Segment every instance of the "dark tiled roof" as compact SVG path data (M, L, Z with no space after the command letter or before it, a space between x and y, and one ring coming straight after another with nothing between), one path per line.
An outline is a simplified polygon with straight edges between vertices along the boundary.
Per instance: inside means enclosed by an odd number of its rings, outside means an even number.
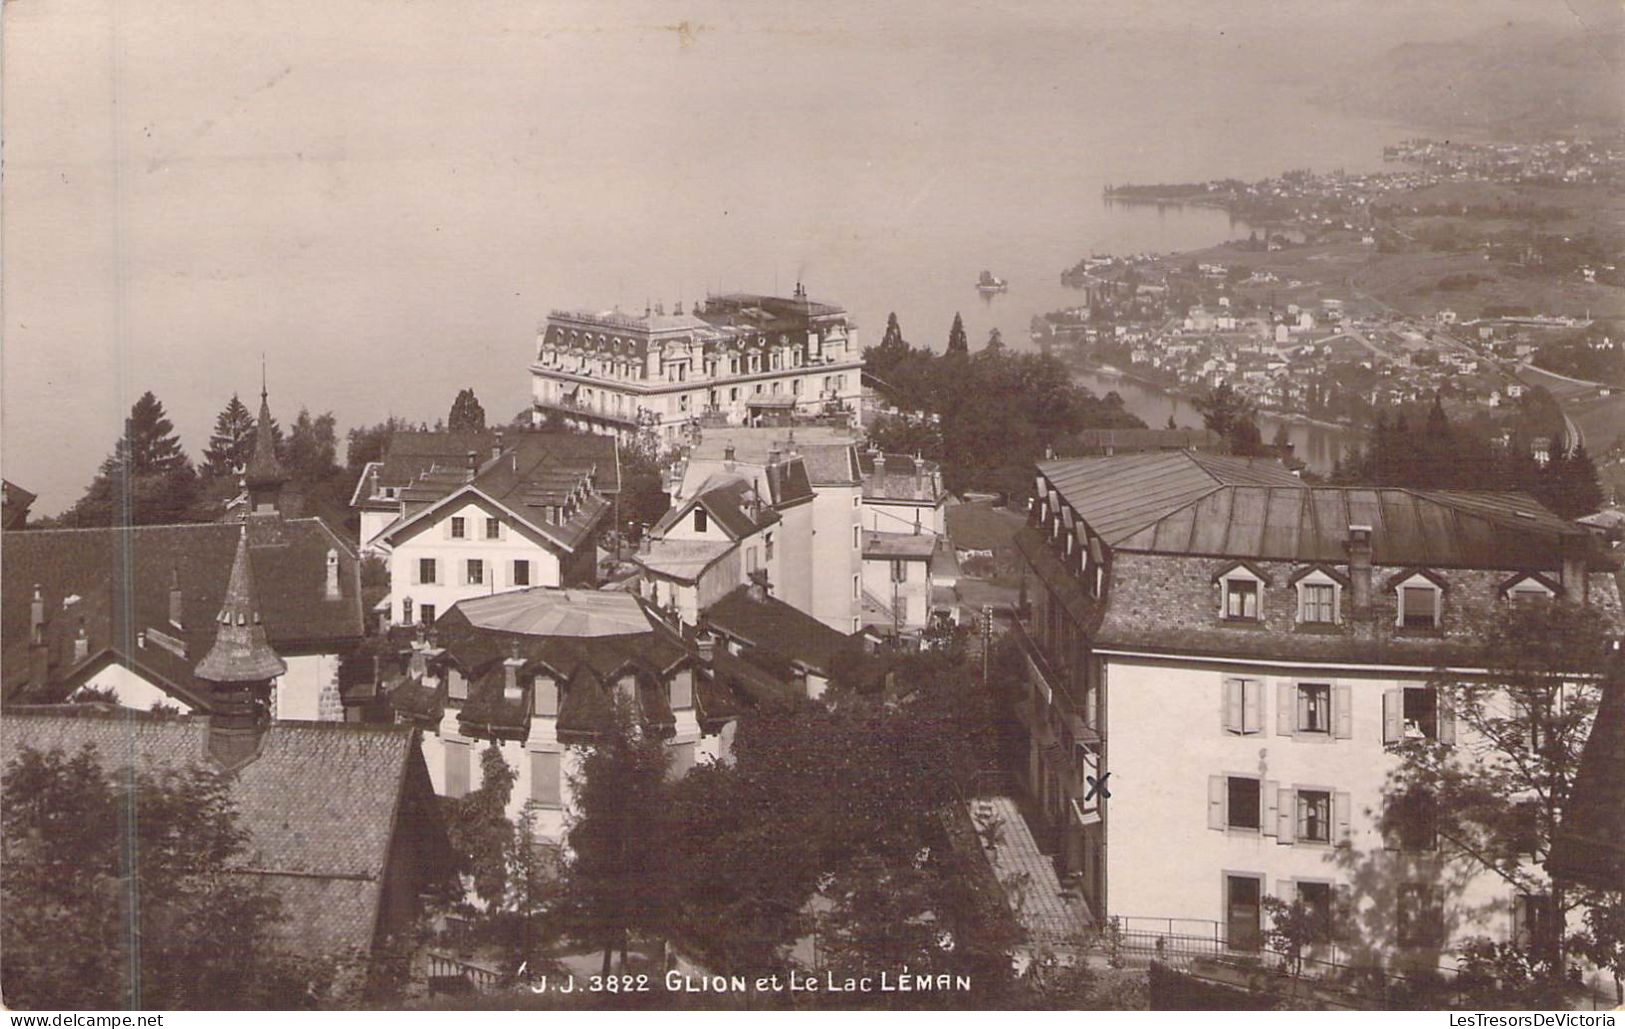
M216 622L227 588L242 526L233 524L196 524L108 529L38 530L5 534L0 557L0 640L4 640L5 682L9 688L28 672L27 652L33 585L41 585L54 640L68 640L84 614L93 655L107 649L177 685L190 685L192 669L213 643ZM248 520L250 564L269 642L283 656L301 649L337 650L362 638L364 630L357 559L348 546L317 519L264 519L257 516ZM185 646L184 659L150 642L144 649L127 646L141 631L157 628ZM326 598L326 562L329 549L337 553L339 598ZM168 623L171 577L180 585L182 629ZM64 610L65 599L81 597L71 610Z
M751 598L749 585L735 589L705 610L704 619L709 626L754 647L769 651L827 674L838 654L861 645L853 637L841 633L787 603L770 596L760 600Z
M528 675L518 678L519 696L510 700L506 695L506 671L500 664L491 668L470 684L468 697L458 714L459 723L467 734L482 737L494 735L504 738L522 738L528 729L531 703Z
M801 452L811 483L819 485L856 485L861 478L858 466L857 447L851 444L815 444L804 447Z
M769 496L776 507L784 507L815 497L804 461L798 456L783 459L779 463L765 466Z
M1602 700L1581 758L1579 769L1546 868L1551 874L1608 890L1625 890L1625 682L1617 676L1605 684Z
M412 731L402 728L333 723L279 722L266 728L258 758L231 776L231 795L250 843L240 867L262 876L281 895L286 920L282 930L290 944L311 955L352 948L370 951L379 920L386 862L411 781L427 782L408 775L411 764L423 762ZM74 753L87 744L94 746L107 767L155 771L203 766L208 723L202 719L163 720L80 713L71 716L59 709L5 713L0 719L6 753L14 754L23 746Z
M863 483L863 495L867 499L935 503L946 496L938 466L935 462L921 461L917 464L915 458L909 455L895 453L883 454L883 460L877 462L875 452L860 451L858 457Z
M680 522L696 505L702 507L730 538L736 541L780 520L778 515L765 504L758 506L756 489L746 480L723 473L708 480L688 503L674 507L661 518L652 531L658 535Z
M24 528L29 510L37 496L7 480L0 480L0 528L9 531Z

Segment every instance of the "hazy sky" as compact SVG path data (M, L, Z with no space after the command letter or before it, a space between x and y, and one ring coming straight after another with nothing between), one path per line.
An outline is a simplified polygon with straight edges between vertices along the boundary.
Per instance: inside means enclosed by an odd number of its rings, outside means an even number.
M506 419L526 401L525 363L536 323L558 304L634 303L649 293L694 296L726 275L758 290L867 226L832 224L817 213L848 193L887 186L864 171L885 157L847 152L846 121L896 123L898 146L927 147L958 111L989 95L1016 107L1024 89L1061 88L1071 62L1096 61L1163 69L1132 88L1180 94L1184 75L1241 72L1302 89L1320 72L1405 40L1453 37L1515 19L1561 23L1618 16L1613 0L1298 0L999 3L519 3L500 0L252 0L16 0L4 6L3 99L3 465L5 477L41 494L38 514L71 504L108 450L134 397L155 389L195 458L226 396L255 391L264 350L284 425L302 405L337 412L342 428L393 412L433 422L461 384L479 386L490 417ZM733 182L756 207L791 206L807 214L759 221L755 254L708 258L702 236L739 212L702 210L695 199ZM540 282L549 260L570 265ZM902 204L877 191L876 207Z

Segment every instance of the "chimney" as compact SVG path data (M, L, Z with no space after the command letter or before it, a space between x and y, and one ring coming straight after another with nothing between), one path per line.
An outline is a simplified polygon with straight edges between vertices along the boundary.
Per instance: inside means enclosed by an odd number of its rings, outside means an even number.
M503 452L504 448L504 435L502 431L498 430L495 435L490 457L494 460L499 458Z
M402 652L403 665L408 678L421 680L427 673L426 648L415 645Z
M781 453L776 443L771 445L768 454L767 467L775 467L780 463Z
M503 661L504 676L503 691L504 700L508 702L516 702L522 698L522 689L519 678L519 673L526 661L517 654L517 644L511 656Z
M747 597L755 603L764 604L768 601L769 588L766 569L758 569L749 574L747 589Z
M88 659L89 654L89 641L83 618L81 618L73 643L73 660L76 665Z
M1561 583L1565 597L1571 602L1584 605L1588 602L1588 562L1591 539L1588 535L1564 536L1561 543L1562 566Z
M674 310L674 315L679 316L684 314L682 301L678 300L676 303Z
M1348 548L1352 609L1356 622L1369 618L1372 605L1372 530L1369 525L1349 525L1346 547Z
M30 611L30 645L39 645L44 643L45 612L45 605L40 585L34 583Z
M177 629L184 629L183 610L183 594L179 582L178 568L172 566L168 597L168 619L171 626Z
M884 451L876 451L873 459L874 475L877 480L883 480L885 475L886 456Z
M710 631L701 629L697 634L695 641L700 660L708 664L714 659L715 649L715 639Z
M735 447L731 441L724 446L724 464L726 469L731 471L735 463Z
M341 598L341 593L339 581L339 562L336 550L329 549L326 556L325 598L329 600L336 600Z
M470 449L466 454L466 475L468 480L472 481L478 468L478 452Z
M797 456L799 452L795 438L793 425L788 432L786 447L787 454L792 457Z
M928 489L929 479L925 462L917 452L913 460L915 476L915 487L916 497L922 499L929 499Z

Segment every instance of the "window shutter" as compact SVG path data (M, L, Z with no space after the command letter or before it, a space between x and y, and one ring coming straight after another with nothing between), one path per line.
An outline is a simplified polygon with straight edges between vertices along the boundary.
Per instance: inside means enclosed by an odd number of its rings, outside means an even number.
M457 580L458 585L468 585L467 572L467 561L455 561Z
M465 741L443 740L443 752L445 759L445 793L447 797L460 798L468 792L470 784L470 745Z
M1390 744L1401 742L1403 736L1402 718L1403 714L1403 688L1394 688L1383 691L1383 743Z
M1446 745L1454 745L1456 741L1456 718L1449 698L1435 691L1437 707L1438 741Z
M1262 731L1263 711L1262 692L1262 681L1249 679L1242 681L1243 703L1243 731L1247 733L1258 733Z
M1399 800L1395 795L1389 794L1384 797L1384 810L1381 826L1383 841L1383 848L1388 851L1401 851L1401 841L1399 821Z
M531 799L545 807L560 807L561 803L560 753L555 751L535 751L530 753L531 761Z
M451 517L442 518L441 525L443 538L448 539L452 539L451 522Z
M1280 788L1278 794L1277 843L1290 845L1296 841L1296 808L1294 791L1289 788Z
M1527 909L1523 894L1514 894L1511 906L1512 922L1512 942L1516 945L1523 945L1527 942L1525 934L1528 930L1527 919Z
M1208 789L1208 828L1223 831L1226 827L1226 813L1225 809L1227 784L1224 776L1215 775L1209 776Z
M1335 739L1352 739L1352 687L1346 684L1334 686L1333 694Z
M1279 683L1277 689L1277 731L1279 735L1292 736L1295 730L1296 700L1295 695L1296 689L1293 683Z
M1243 698L1244 687L1241 679L1226 679L1223 684L1224 694L1223 728L1230 732L1239 733L1244 731Z
M1265 780L1262 784L1260 793L1263 809L1260 824L1262 834L1272 836L1276 835L1278 831L1279 807L1279 787L1277 782Z
M1332 840L1336 843L1346 843L1351 842L1351 793L1339 791L1333 794L1333 817L1335 825L1335 834Z
M421 583L421 563L419 559L415 558L409 558L408 562L410 566L410 582L415 585Z

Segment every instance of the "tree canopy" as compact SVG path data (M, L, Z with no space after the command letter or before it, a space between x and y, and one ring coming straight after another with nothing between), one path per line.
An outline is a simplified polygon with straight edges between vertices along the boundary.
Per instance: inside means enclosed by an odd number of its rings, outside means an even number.
M1028 487L1031 464L1075 432L1086 428L1143 427L1142 421L1126 411L1115 393L1102 398L1074 384L1061 361L1049 355L1015 352L995 339L973 356L964 348L942 356L928 349L911 347L889 328L881 345L865 350L865 373L882 397L899 409L901 416L878 419L869 432L871 441L891 452L916 453L942 463L948 487L953 490L979 489L1020 496ZM956 337L963 339L963 324L957 323Z
M136 401L125 423L125 430L85 493L64 516L64 523L81 527L157 524L185 521L196 496L196 476L161 402L149 390Z
M279 951L273 931L280 919L279 902L259 878L230 872L231 863L244 855L248 837L236 821L226 777L201 769L155 773L107 772L93 749L70 754L23 749L6 764L0 803L4 863L0 863L0 961L9 1005L29 1009L314 1007L339 970L335 963L292 958Z
M486 428L486 418L485 413L472 388L466 388L458 392L446 421L446 430L452 432L484 432Z

